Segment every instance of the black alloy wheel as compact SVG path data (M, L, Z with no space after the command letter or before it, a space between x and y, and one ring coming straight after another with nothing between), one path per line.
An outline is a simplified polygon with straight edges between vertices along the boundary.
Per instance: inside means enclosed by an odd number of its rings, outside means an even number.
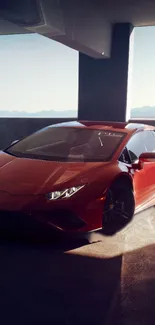
M120 187L118 184L107 191L107 193L103 212L103 216L102 221L103 229L107 227L114 227L118 228L118 230L125 226L126 225L132 220L134 213L135 208L135 204L134 195L132 189L127 187Z

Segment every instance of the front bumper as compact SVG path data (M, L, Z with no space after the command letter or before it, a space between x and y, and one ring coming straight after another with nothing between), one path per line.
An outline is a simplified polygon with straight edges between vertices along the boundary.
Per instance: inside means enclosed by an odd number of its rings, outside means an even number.
M102 226L102 218L103 204L100 200L96 200L90 203L86 203L85 201L79 203L79 201L73 199L63 200L58 200L54 202L49 201L45 199L44 195L32 196L13 196L8 193L4 192L0 192L0 212L6 219L8 215L14 220L17 215L20 220L24 219L32 220L32 222L37 221L48 225L61 231L68 232L86 232L101 228Z

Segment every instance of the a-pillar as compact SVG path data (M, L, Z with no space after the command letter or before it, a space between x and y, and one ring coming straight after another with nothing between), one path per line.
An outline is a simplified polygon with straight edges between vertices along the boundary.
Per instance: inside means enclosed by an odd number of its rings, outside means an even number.
M128 23L114 24L112 36L111 55L110 59L95 59L81 53L79 55L79 92L78 115L78 119L83 120L102 121L118 121L122 122L126 121L127 92L128 82L129 49L130 47L130 36L133 29L132 25Z

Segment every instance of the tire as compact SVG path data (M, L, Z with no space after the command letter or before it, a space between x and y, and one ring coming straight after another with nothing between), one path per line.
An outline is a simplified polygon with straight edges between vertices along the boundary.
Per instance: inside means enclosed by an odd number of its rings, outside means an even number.
M134 196L132 189L129 185L123 184L122 185L121 182L113 185L107 192L106 198L103 211L102 223L102 227L103 229L113 227L120 229L121 228L128 224L132 219L134 214L135 207L135 203Z

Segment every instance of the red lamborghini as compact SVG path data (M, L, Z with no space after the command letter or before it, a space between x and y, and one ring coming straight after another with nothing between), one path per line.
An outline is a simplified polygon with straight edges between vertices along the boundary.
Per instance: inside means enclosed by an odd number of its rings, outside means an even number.
M0 212L14 212L21 215L36 219L62 231L69 232L86 232L110 226L116 223L125 223L130 221L136 212L155 204L155 128L139 124L84 122L70 122L49 126L15 143L0 153Z

